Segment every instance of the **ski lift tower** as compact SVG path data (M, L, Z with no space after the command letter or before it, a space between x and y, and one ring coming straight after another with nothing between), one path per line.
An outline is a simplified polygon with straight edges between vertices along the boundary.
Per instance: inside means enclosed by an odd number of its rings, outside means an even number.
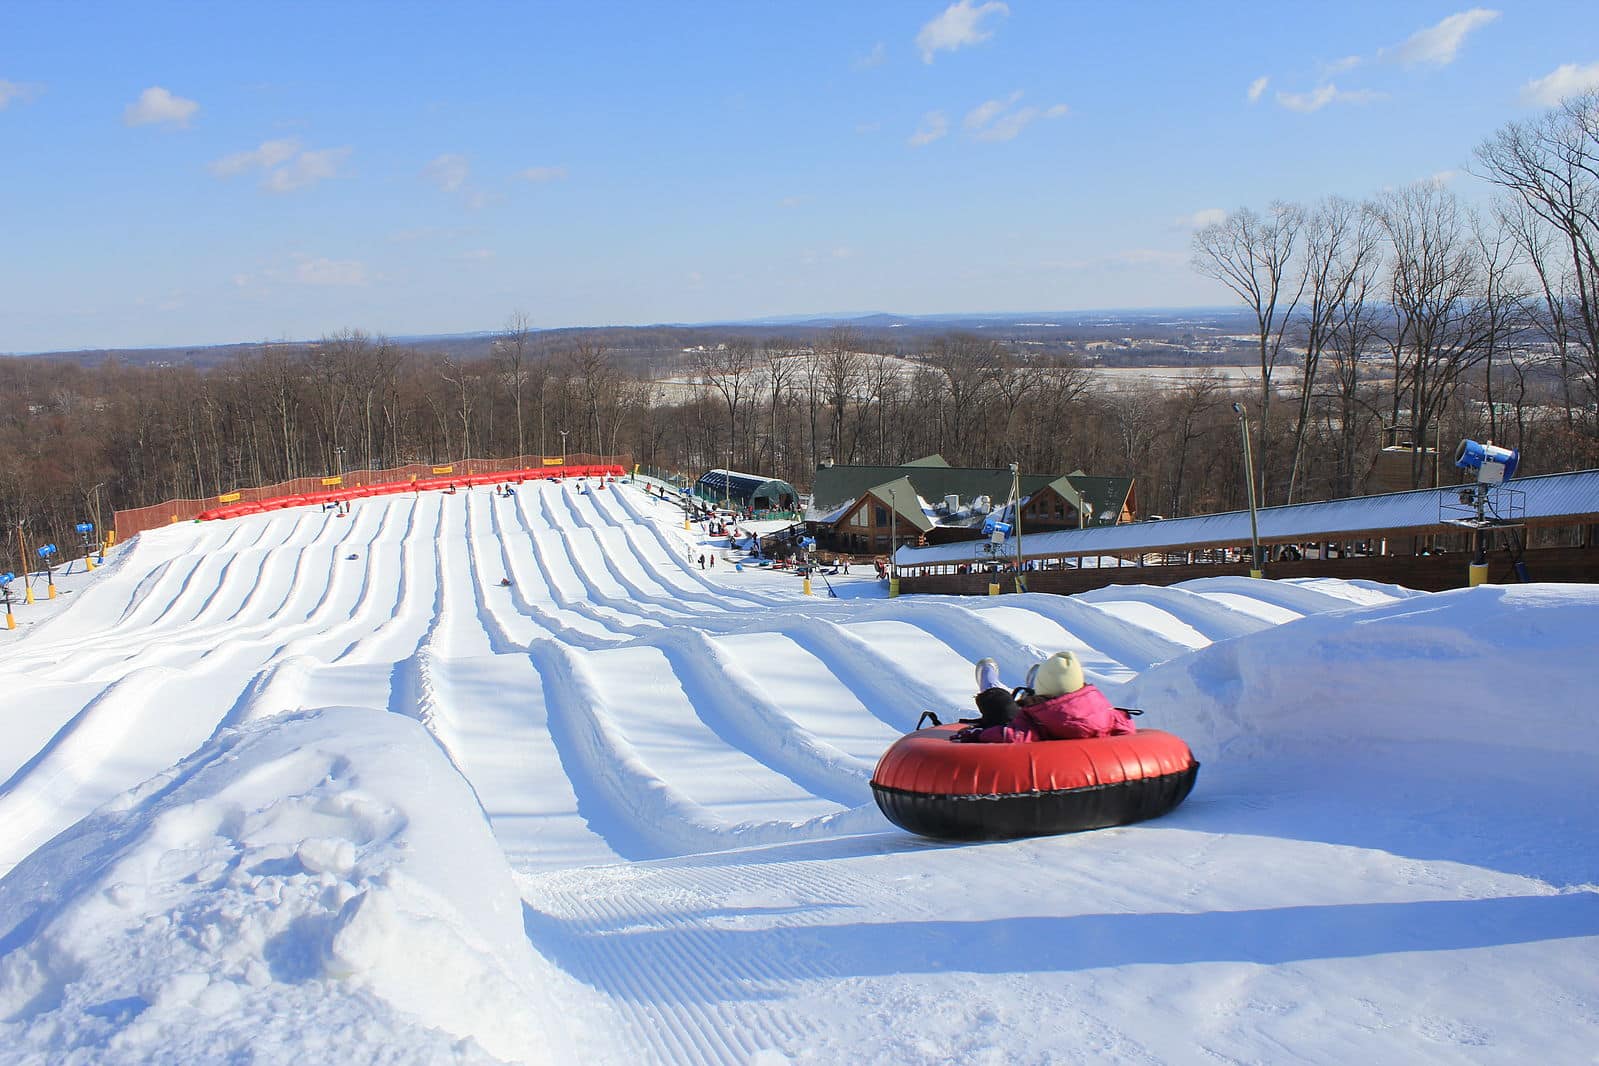
M1519 461L1519 451L1463 439L1457 448L1455 467L1474 473L1475 481L1462 486L1454 494L1444 493L1439 496L1440 521L1473 531L1474 550L1468 573L1469 587L1475 587L1486 582L1488 573L1487 556L1489 538L1495 531L1504 531L1517 538L1516 531L1525 525L1525 494L1504 484L1513 477ZM1525 581L1525 567L1517 560L1518 575Z

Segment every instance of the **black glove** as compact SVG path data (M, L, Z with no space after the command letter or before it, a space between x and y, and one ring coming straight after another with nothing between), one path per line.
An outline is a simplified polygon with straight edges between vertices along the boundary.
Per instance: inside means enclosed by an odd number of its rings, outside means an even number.
M949 739L953 742L962 743L974 743L981 742L981 734L984 727L977 725L972 725L952 733Z

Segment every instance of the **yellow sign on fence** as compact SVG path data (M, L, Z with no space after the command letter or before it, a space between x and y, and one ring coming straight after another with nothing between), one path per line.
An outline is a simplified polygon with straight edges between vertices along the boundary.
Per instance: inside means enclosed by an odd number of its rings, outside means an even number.
M342 475L320 478L322 485L328 487L342 485Z
M453 465L447 465L445 466L436 466L432 467L432 473L436 475L453 474Z
M546 466L559 465L564 465L564 457L542 457L542 464Z
M217 496L218 503L224 504L239 501L241 498L241 493L237 491Z

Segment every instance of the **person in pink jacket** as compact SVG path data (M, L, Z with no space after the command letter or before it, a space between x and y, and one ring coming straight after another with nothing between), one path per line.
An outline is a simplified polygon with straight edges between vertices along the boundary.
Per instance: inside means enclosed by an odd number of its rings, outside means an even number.
M981 723L955 733L951 739L964 742L995 743L1019 743L1046 740L1061 740L1131 734L1136 731L1129 714L1113 706L1095 686L1085 682L1080 662L1072 652L1058 652L1034 667L1029 677L1030 694L1025 692L1012 708L1001 708L997 695L1005 691L997 686L998 672L991 659L978 664L979 687L987 686L976 699L984 715Z

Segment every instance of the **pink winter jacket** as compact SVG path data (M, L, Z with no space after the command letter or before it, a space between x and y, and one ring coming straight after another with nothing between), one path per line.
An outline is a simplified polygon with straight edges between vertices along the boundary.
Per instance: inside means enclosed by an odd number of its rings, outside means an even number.
M1092 684L1086 684L1077 691L1024 707L1009 725L987 727L978 733L976 739L984 743L1019 743L1040 740L1059 740L1131 734L1137 732L1129 716L1111 705L1108 699Z

